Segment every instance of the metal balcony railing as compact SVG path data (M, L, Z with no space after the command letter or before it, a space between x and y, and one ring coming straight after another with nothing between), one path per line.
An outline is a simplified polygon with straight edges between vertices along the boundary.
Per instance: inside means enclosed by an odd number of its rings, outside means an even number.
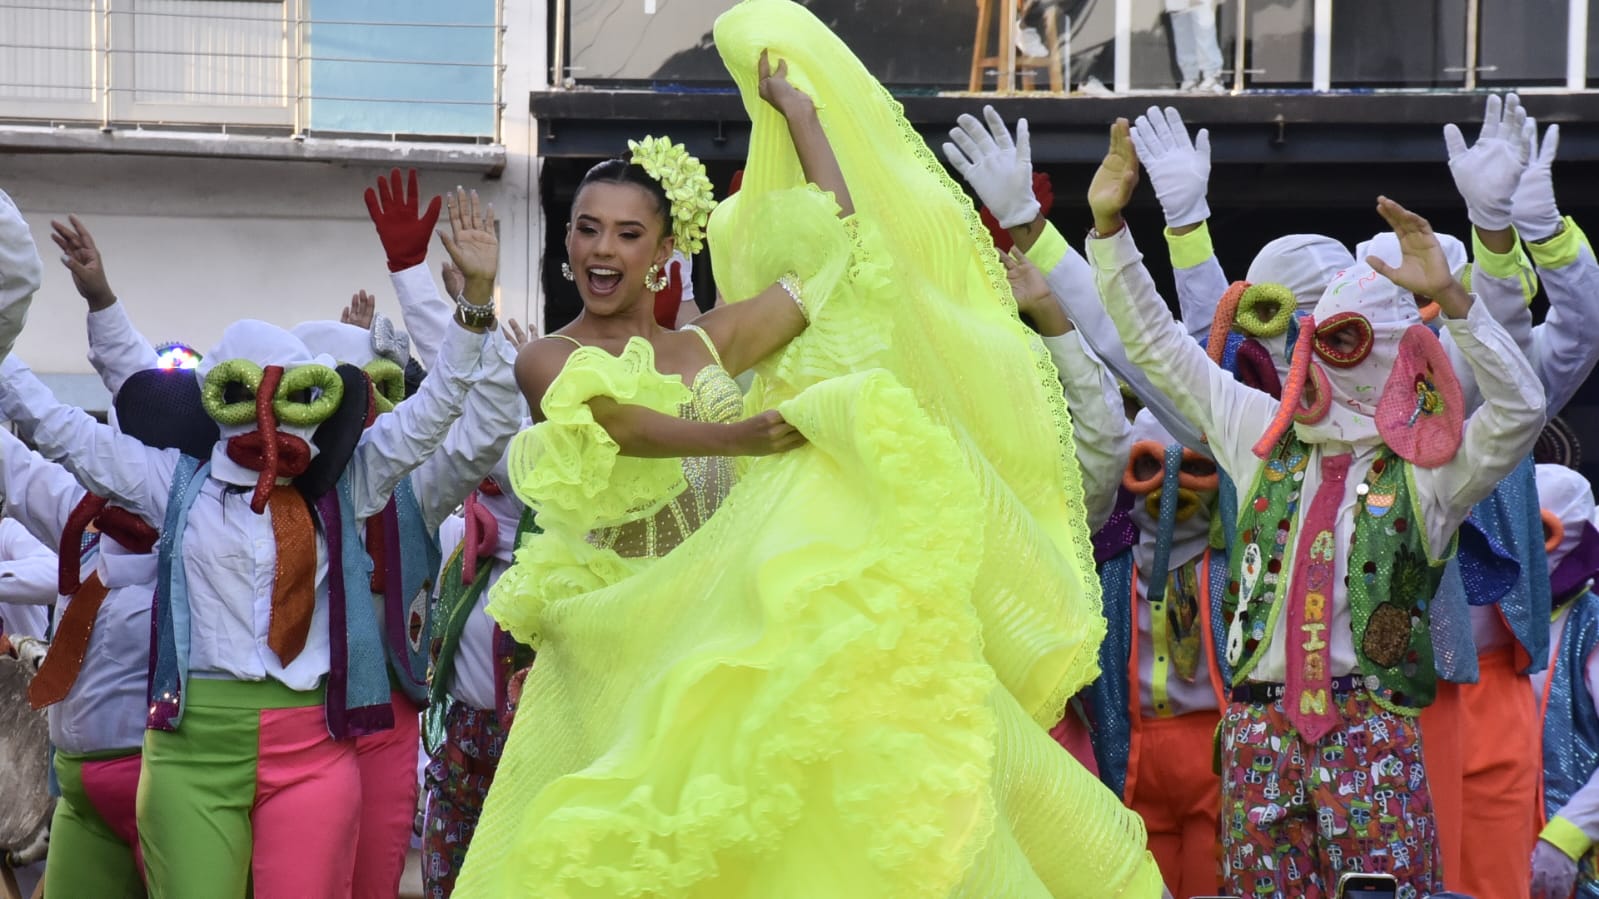
M501 143L503 0L472 0L444 5L413 0L391 4L396 18L375 21L341 14L341 0L0 0L0 120L97 125L103 130L170 126L273 134L450 138Z

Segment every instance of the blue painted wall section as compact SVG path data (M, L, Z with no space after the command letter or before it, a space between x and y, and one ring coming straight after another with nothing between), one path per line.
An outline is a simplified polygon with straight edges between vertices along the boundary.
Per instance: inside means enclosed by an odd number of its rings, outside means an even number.
M495 0L314 0L310 3L311 129L322 132L487 137L495 132L494 84Z

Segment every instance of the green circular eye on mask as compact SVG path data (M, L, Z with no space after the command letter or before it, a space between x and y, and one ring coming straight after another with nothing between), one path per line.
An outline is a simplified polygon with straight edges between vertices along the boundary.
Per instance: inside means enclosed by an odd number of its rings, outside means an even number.
M386 358L379 358L368 363L364 368L373 385L375 402L378 413L387 413L405 399L405 371L395 362Z
M1296 308L1296 299L1291 290L1284 285L1272 283L1251 284L1240 298L1235 317L1235 326L1245 333L1257 338L1272 337L1285 334Z
M343 383L335 371L323 365L306 364L285 372L279 384L273 400L274 411L280 423L296 427L309 427L321 424L333 415L343 400ZM305 400L291 398L302 392L310 392L312 398Z
M202 386L202 404L207 413L222 426L239 426L254 422L256 418L256 399L263 377L263 369L250 360L241 358L223 361L208 372ZM230 388L237 388L233 393L248 397L229 401Z

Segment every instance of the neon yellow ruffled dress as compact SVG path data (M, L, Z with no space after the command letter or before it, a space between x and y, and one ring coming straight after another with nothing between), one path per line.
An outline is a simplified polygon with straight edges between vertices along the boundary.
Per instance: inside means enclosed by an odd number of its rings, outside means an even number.
M1093 678L1104 628L1066 412L1049 356L1019 321L998 261L973 209L866 70L813 15L786 0L746 0L717 21L715 40L743 94L755 128L741 192L716 211L709 238L722 294L749 297L790 272L801 280L812 327L762 366L748 408L777 408L810 439L806 448L749 463L735 484L729 460L622 458L583 402L600 395L691 418L736 418L722 371L705 371L691 384L657 373L649 343L635 339L619 359L594 348L577 350L544 399L545 422L516 437L511 468L517 492L537 510L544 534L530 537L491 597L490 614L540 651L456 891L457 897L978 897L1158 897L1162 886L1139 819L1047 735L1070 695ZM762 48L789 62L790 79L813 98L851 189L857 215L842 221L832 197L806 186L782 118L757 98L754 69Z

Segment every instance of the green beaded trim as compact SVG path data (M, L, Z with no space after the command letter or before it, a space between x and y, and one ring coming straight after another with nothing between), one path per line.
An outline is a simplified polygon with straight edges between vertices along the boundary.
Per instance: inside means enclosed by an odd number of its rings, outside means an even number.
M237 426L253 422L256 417L256 398L263 376L262 368L250 360L241 358L220 362L207 374L202 387L202 406L213 419L223 426ZM227 388L235 384L241 385L247 389L250 399L229 403L224 400Z
M318 425L330 418L338 408L343 398L343 381L333 369L317 364L307 364L285 371L273 400L274 410L280 423L296 427L306 427ZM286 399L291 393L319 387L320 393L312 401L305 403Z
M1240 298L1235 317L1235 325L1242 331L1254 337L1274 337L1286 333L1296 308L1296 299L1291 290L1282 284L1270 283L1260 283L1249 286ZM1270 317L1262 317L1254 314L1261 305L1272 305L1276 309Z
M375 406L380 414L392 411L405 397L405 379L404 370L391 359L379 358L368 363L364 368L373 385Z

